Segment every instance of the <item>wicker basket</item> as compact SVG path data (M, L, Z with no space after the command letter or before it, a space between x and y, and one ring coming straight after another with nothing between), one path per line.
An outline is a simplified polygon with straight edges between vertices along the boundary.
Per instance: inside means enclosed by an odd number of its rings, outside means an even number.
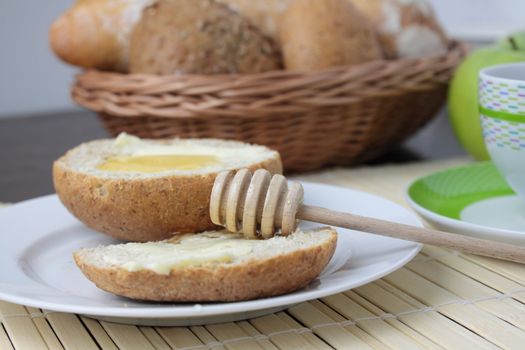
M392 61L378 61L347 68L338 68L308 73L279 71L250 75L200 75L158 76L87 71L77 76L72 91L72 97L79 104L97 112L111 134L115 135L123 131L142 137L152 138L181 137L207 137L238 140L265 145L280 151L286 171L307 171L330 165L351 165L373 158L399 144L433 117L445 101L447 84L455 67L467 52L462 44L453 43L446 55L422 59L407 59Z

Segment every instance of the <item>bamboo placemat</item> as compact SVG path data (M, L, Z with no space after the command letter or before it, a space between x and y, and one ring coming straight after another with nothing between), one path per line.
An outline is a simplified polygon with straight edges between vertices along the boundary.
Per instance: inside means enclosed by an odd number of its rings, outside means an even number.
M140 327L103 322L71 314L53 312L0 302L0 349L183 349L189 350L206 349L409 349L525 349L525 265L466 255L426 246L421 253L404 267L382 279L349 291L321 299L300 304L282 312L245 321L205 326L181 327ZM347 186L378 194L404 205L404 189L411 180L426 173L467 162L460 159L429 163L332 170L300 177L305 180Z

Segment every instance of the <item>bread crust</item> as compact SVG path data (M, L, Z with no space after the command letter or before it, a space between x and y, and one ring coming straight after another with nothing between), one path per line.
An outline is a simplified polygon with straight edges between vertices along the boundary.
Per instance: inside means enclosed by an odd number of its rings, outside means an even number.
M324 244L284 254L267 259L251 260L242 264L222 265L215 267L197 267L175 268L165 275L156 273L150 270L129 271L122 268L103 268L95 266L84 260L81 253L74 253L74 260L86 277L95 283L97 287L114 294L134 299L154 301L173 302L238 301L274 296L290 292L306 286L321 273L331 258L336 248L337 234L334 229L330 229L331 237Z
M165 74L209 74L256 73L279 69L281 65L281 57L276 45L271 39L265 36L254 26L237 13L231 10L225 5L209 0L194 0L190 1L180 0L160 0L144 9L142 17L132 31L130 42L130 73Z
M121 240L141 242L166 239L178 233L198 232L216 228L209 216L209 201L214 181L217 173L199 174L188 176L172 175L157 177L128 179L99 177L69 168L62 160L67 154L53 163L53 180L56 191L61 201L70 212L90 228ZM272 173L282 173L281 158L277 155L248 167L253 171L262 167Z
M281 17L293 0L266 0L262 1L246 0L215 0L218 2L226 4L232 9L245 17L261 30L261 32L277 42L279 42L278 30Z
M284 58L285 68L290 70L309 71L338 66L345 66L354 65L383 58L383 54L371 23L347 0L303 0L293 2L287 9L281 19L280 28L280 36Z
M122 72L128 72L128 62L129 38L131 30L141 15L142 8L150 4L154 0L137 0L133 1L121 0L77 0L71 7L52 23L49 30L49 43L56 55L64 61L74 65L86 68L92 68Z

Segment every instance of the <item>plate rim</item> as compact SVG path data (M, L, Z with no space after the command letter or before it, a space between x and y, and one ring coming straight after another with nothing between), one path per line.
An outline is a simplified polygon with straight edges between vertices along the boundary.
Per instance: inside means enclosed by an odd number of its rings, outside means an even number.
M320 298L339 293L365 284L383 277L405 265L417 255L422 248L422 244L408 241L406 249L411 249L404 257L389 267L365 278L354 281L351 285L343 284L313 295L305 295L290 298L290 293L273 297L237 302L211 303L218 308L211 309L202 307L208 303L191 303L182 306L166 303L165 307L124 308L120 307L89 306L64 304L45 301L39 301L34 298L13 295L13 293L6 293L0 290L0 300L6 301L27 306L60 312L75 313L90 316L100 316L130 318L177 318L184 317L188 318L212 316L235 313L256 311L274 307L287 306ZM338 186L306 181L300 181L303 185L330 188L339 190L344 189L367 196L376 200L384 201L405 211L414 221L414 225L423 227L422 221L415 213L395 202L377 195L349 187ZM9 210L33 201L58 199L57 194L49 194L16 203L5 209Z

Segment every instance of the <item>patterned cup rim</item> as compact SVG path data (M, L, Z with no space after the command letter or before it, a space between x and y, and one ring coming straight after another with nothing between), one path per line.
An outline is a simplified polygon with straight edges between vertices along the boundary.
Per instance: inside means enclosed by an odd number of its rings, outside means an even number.
M479 73L479 78L485 80L492 80L498 82L508 83L513 85L522 84L525 86L525 62L518 62L520 63L500 64L491 66L481 69Z

